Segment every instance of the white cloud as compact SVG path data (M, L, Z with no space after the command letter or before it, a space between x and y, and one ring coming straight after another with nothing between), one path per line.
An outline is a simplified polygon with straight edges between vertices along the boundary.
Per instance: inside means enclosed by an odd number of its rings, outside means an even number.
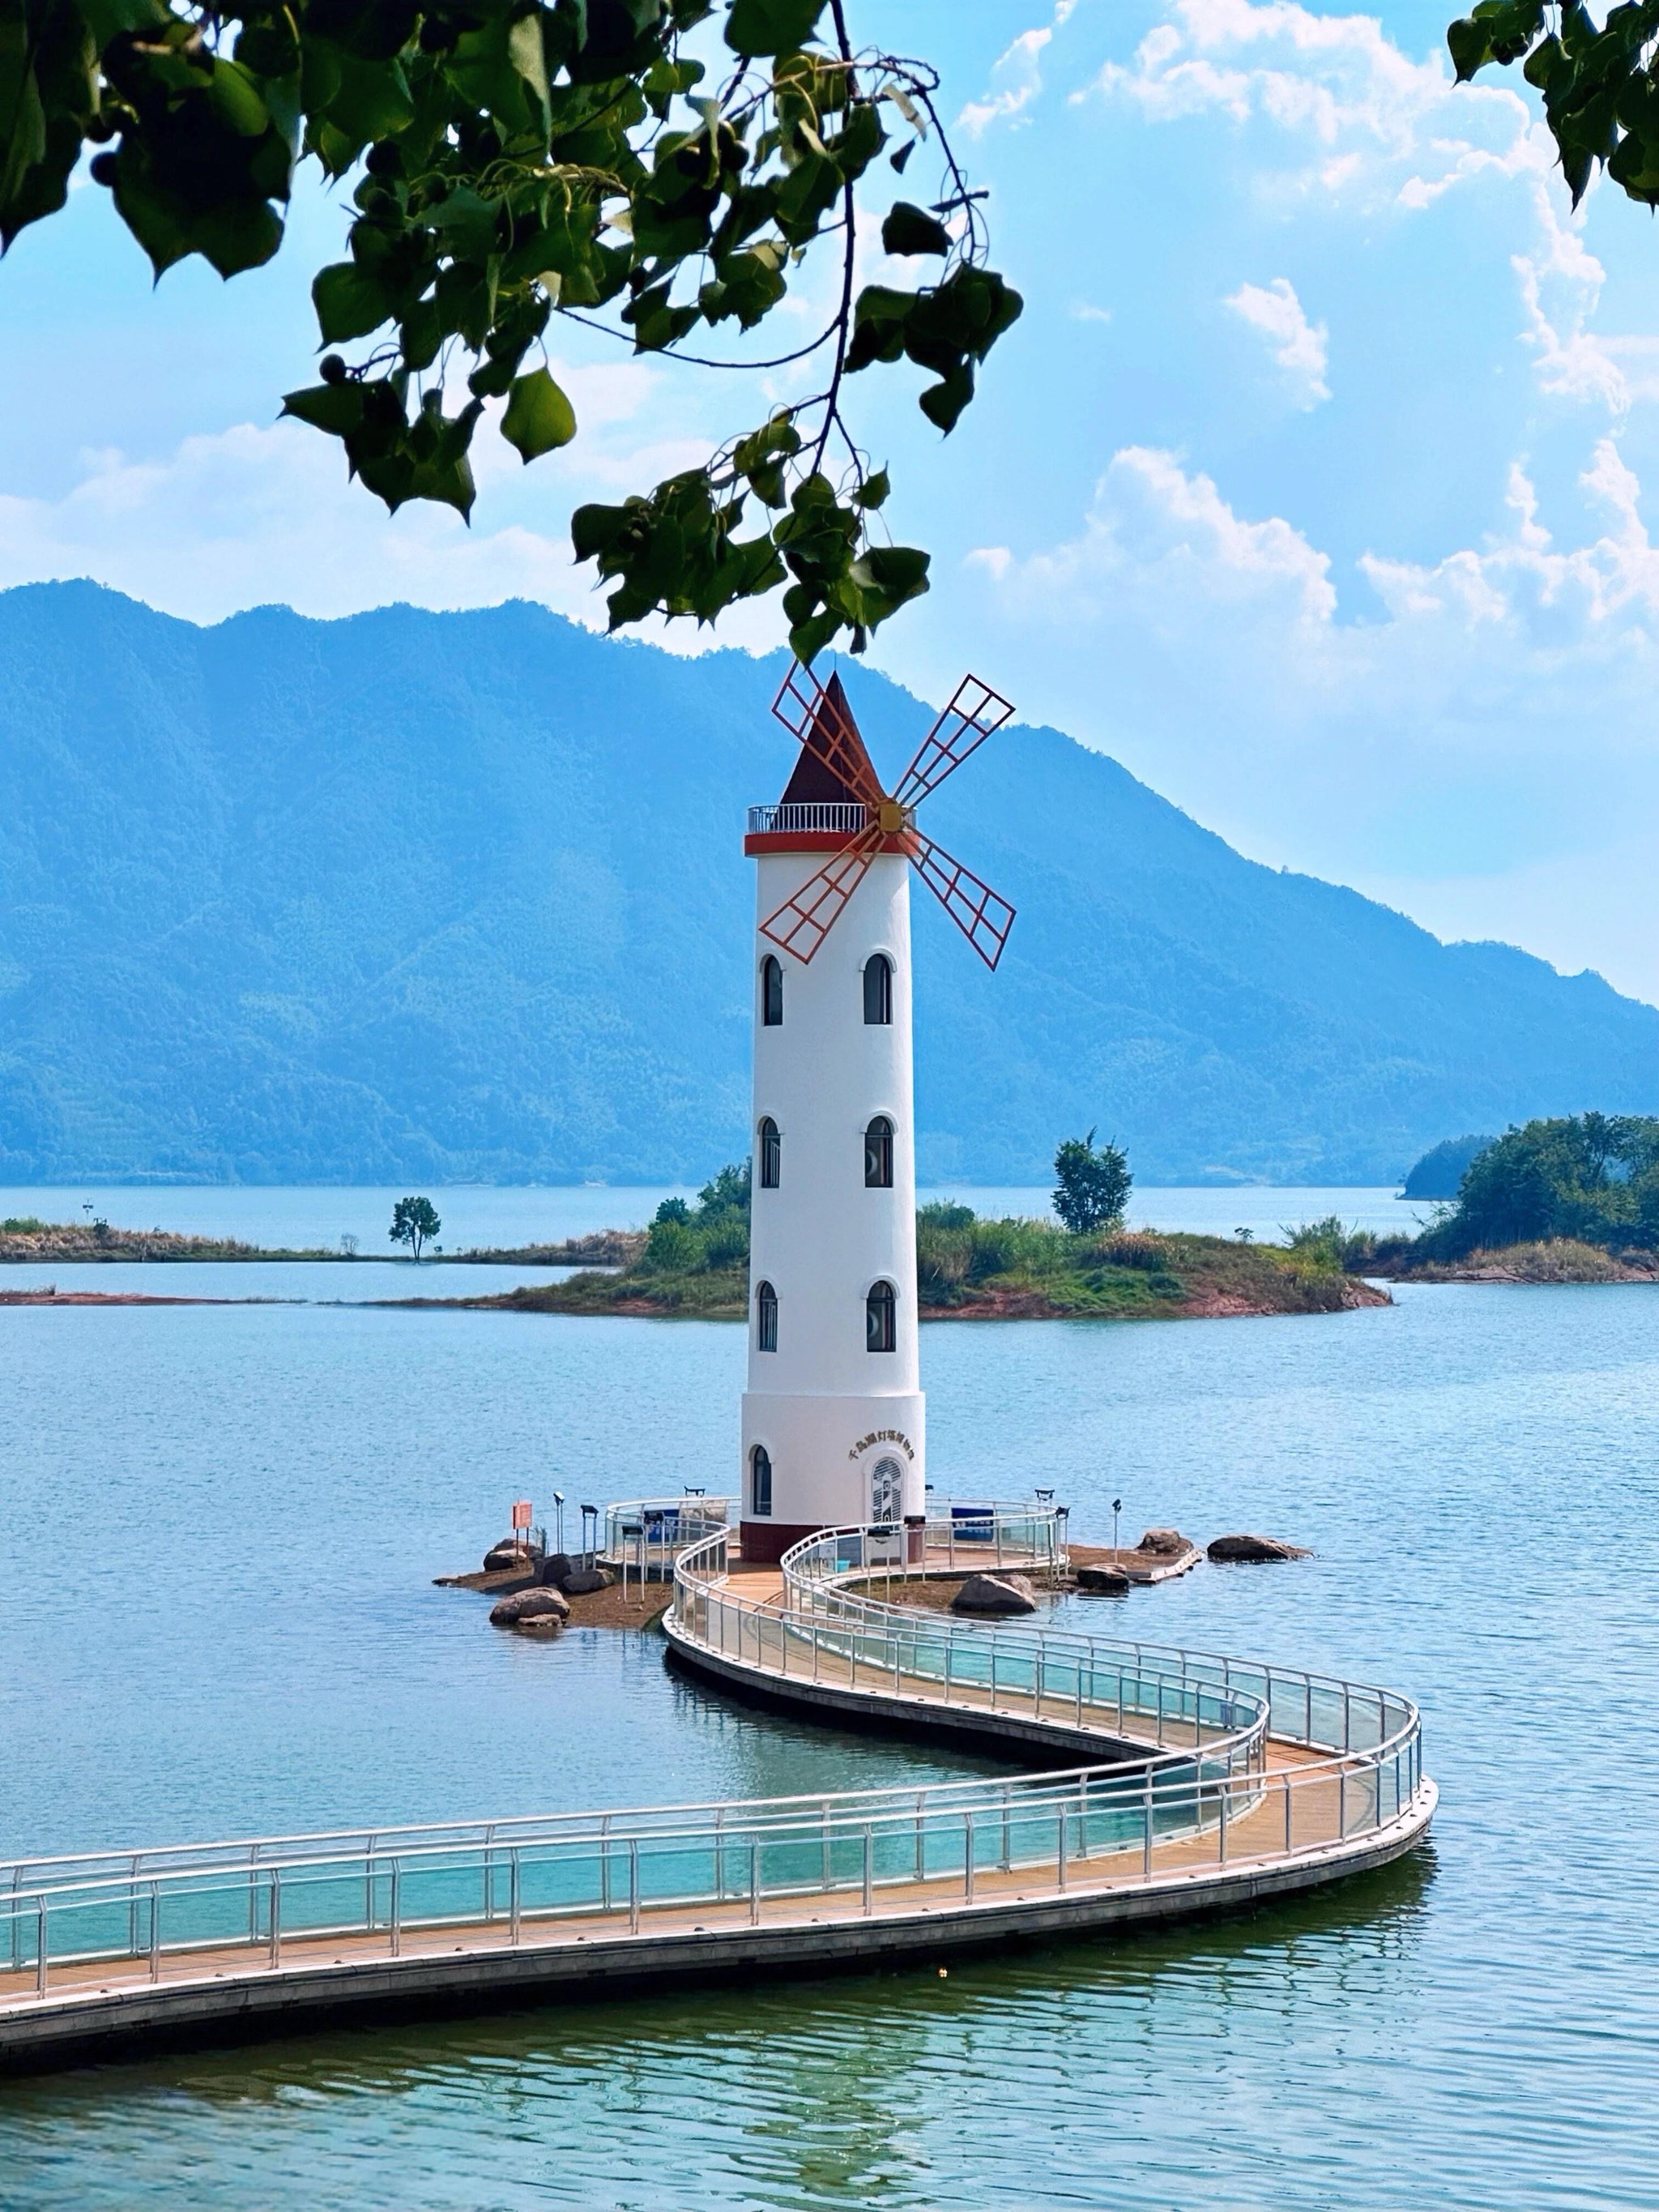
M1220 109L1239 125L1258 118L1304 148L1293 183L1421 208L1455 183L1494 167L1507 173L1541 173L1550 167L1553 149L1515 92L1493 85L1455 88L1442 56L1413 63L1387 35L1376 16L1316 14L1293 0L1175 0L1171 19L1147 33L1130 64L1107 64L1089 90L1135 104L1149 120L1168 121Z
M992 70L992 86L980 100L966 103L957 118L959 127L977 137L995 123L1030 121L1029 110L1042 90L1042 59L1057 29L1063 27L1076 8L1077 0L1057 0L1049 25L1031 28L1019 34L1002 53Z
M210 623L249 605L280 601L325 618L400 601L442 610L489 605L513 597L537 599L591 627L605 629L607 612L591 568L575 566L565 520L584 497L612 498L705 457L706 442L656 441L629 446L607 432L624 428L644 389L632 366L575 370L555 364L585 428L580 477L546 458L527 470L485 421L473 444L479 495L471 529L450 508L415 502L392 517L361 485L349 483L337 443L292 421L188 437L168 456L138 462L111 450L83 453L80 478L61 499L0 496L0 586L52 578L90 577L176 615ZM766 650L781 641L784 626L775 601L739 609L714 632L686 623L648 626L644 633L682 653L739 645Z
M1067 309L1068 319L1080 322L1102 324L1109 323L1112 318L1110 310L1085 301L1076 301Z
M1276 362L1285 371L1297 404L1306 410L1331 397L1326 380L1328 332L1326 324L1310 325L1295 290L1287 277L1274 277L1266 288L1246 283L1224 303L1268 340Z
M1540 522L1537 493L1518 462L1509 471L1506 522L1486 544L1419 563L1368 556L1359 565L1382 612L1340 611L1329 558L1283 517L1241 515L1208 477L1156 448L1121 450L1100 480L1079 535L1022 559L1007 548L981 548L967 564L981 586L975 628L1026 713L1103 744L1155 787L1249 851L1371 890L1430 921L1486 935L1502 927L1570 966L1610 966L1621 987L1659 997L1659 901L1651 866L1632 872L1629 854L1659 848L1659 745L1652 703L1659 682L1659 553L1641 516L1641 487L1612 437L1596 442L1580 486L1602 521L1564 546ZM1609 873L1625 887L1626 921L1607 928ZM1483 927L1479 885L1494 887Z

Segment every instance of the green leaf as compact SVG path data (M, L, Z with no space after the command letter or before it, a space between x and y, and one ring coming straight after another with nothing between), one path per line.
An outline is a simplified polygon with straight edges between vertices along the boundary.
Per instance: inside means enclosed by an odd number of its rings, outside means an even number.
M741 55L763 57L793 52L805 46L814 31L825 0L732 0L724 34L727 46Z
M867 477L854 495L855 503L863 510L878 510L889 495L890 488L888 472L884 469L875 472Z
M393 307L380 280L349 262L326 265L313 280L312 290L321 337L325 343L339 343L368 334L390 319Z
M290 392L283 398L282 414L307 422L332 435L344 436L361 427L364 411L364 398L362 386L350 380Z
M881 235L884 251L897 257L928 254L945 255L951 251L951 241L947 230L937 218L910 203L896 202L884 221Z
M925 390L919 397L918 404L924 414L947 435L953 428L960 415L974 394L974 374L971 365L965 361L959 363L944 380Z
M526 465L544 453L565 446L575 436L577 423L569 398L544 368L514 380L511 397L501 422L501 434L519 451Z

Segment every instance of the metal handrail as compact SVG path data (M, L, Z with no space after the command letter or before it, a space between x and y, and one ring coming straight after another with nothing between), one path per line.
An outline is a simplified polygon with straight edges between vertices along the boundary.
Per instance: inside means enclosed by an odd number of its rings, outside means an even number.
M789 802L750 807L747 817L748 835L836 833L854 833L865 828L866 809L860 802Z
M1192 1727L1192 1737L1117 1763L1097 1761L1033 1775L766 1798L250 1839L230 1843L0 1863L0 2011L52 1994L55 1966L101 1961L100 1984L149 1986L175 1972L249 1973L279 1967L285 1942L384 1942L393 1957L423 1932L468 1930L486 1944L556 1940L597 1920L636 1934L661 1909L733 1910L757 1923L769 1906L854 1893L865 1911L915 1910L905 1890L980 1902L1000 1870L1047 1895L1086 1882L1143 1886L1204 1868L1316 1859L1431 1804L1422 1767L1420 1720L1408 1700L1328 1679L1067 1632L969 1626L863 1597L845 1584L871 1569L845 1558L854 1536L888 1545L892 1531L830 1531L786 1554L786 1605L768 1607L725 1583L730 1532L722 1527L682 1553L675 1566L674 1632L763 1674L850 1656L853 1672L893 1655L901 1686L928 1647L944 1646L947 1698L955 1651L1024 1697L1071 1666L1074 1727L1111 1735L1094 1692L1110 1674L1117 1734L1139 1710ZM1384 1741L1331 1752L1313 1735L1316 1703L1335 1692L1352 1704L1376 1698L1379 1721L1401 1717ZM1265 1755L1268 1729L1318 1755L1270 1772ZM1022 1510L1035 1558L1048 1540Z

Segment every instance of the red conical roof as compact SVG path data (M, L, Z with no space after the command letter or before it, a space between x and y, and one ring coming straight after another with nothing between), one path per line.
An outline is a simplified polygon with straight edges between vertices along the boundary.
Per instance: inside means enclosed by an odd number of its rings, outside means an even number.
M805 735L795 768L781 799L784 803L865 803L868 793L853 787L835 760L838 752L844 761L849 754L867 771L870 788L881 789L838 675L832 673L812 723Z

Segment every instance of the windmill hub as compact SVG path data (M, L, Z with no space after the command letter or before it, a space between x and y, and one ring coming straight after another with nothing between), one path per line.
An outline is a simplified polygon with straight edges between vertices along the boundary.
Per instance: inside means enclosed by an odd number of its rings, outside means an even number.
M989 969L995 969L1014 917L1012 906L916 828L916 805L1007 719L1012 708L975 678L966 678L890 794L877 775L838 677L823 685L793 668L773 709L802 748L780 803L752 811L745 850L757 863L748 1386L742 1402L742 1547L747 1560L776 1560L791 1544L826 1527L864 1526L866 1558L904 1559L926 1540L926 1414L918 1358L909 890L913 867Z

